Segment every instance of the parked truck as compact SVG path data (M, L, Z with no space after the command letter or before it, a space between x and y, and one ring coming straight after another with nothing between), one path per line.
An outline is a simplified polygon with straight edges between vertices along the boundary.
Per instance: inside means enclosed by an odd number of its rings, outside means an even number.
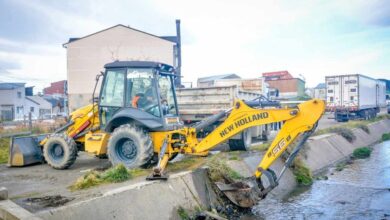
M246 91L234 85L227 86L217 86L201 88L185 88L177 89L176 92L178 104L180 111L179 113L182 120L187 124L194 124L199 122L226 109L231 108L236 98L249 101L259 97L263 94L250 91ZM266 140L271 126L265 125L263 126L259 126L248 129L239 135L235 136L228 141L231 150L246 150L251 146L253 141L257 141ZM215 123L204 129L203 135L206 135L212 131L224 120L222 118L220 121Z
M325 79L326 83L326 90L327 110L335 113L335 121L342 122L355 119L363 119L367 120L376 117L377 113L379 113L381 108L386 106L385 93L386 95L386 86L384 82L359 74L354 74L350 75L327 76Z

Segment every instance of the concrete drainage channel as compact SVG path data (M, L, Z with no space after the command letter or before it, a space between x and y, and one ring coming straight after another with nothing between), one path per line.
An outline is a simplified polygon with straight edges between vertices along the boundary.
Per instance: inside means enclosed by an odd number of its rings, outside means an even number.
M207 208L216 204L218 199L209 180L205 168L197 170L173 174L167 182L148 182L144 181L114 189L106 192L100 196L58 207L45 210L32 214L9 200L0 201L0 219L98 219L173 219L178 218L177 210L180 206L191 211L198 207ZM370 134L360 129L352 129L356 139L351 144L338 134L328 134L310 138L304 150L302 158L305 163L315 174L334 164L347 158L356 148L371 145L380 140L382 133L390 133L390 120L384 120L368 125ZM242 160L229 161L230 166L244 176L250 176L262 156L260 152L249 152L241 154ZM291 193L296 188L295 177L289 169L278 186L267 198L272 198L280 199ZM279 160L271 168L277 172L282 168L283 162Z

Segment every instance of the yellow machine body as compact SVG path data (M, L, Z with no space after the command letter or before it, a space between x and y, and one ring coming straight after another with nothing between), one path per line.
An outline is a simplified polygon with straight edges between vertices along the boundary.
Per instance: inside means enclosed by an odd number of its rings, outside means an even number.
M266 170L287 148L300 134L312 130L321 117L325 110L325 102L322 100L313 99L300 104L295 108L285 108L279 109L275 108L269 109L260 109L252 108L247 105L241 100L236 100L232 111L226 118L224 122L202 140L198 140L196 136L196 129L189 127L185 127L177 130L160 132L152 132L150 133L154 146L155 153L159 153L165 139L168 145L165 154L168 159L175 153L179 153L201 155L207 155L208 151L213 148L246 129L256 126L279 122L284 122L282 128L278 133L276 137L271 144L259 165L259 168L254 175L258 178L261 174L261 169ZM184 137L184 140L178 139L174 137Z
M107 152L107 146L108 140L110 136L108 133L100 132L93 132L95 133L90 132L88 133L87 133L85 137L85 141L84 148L86 152L91 153L95 155L105 155Z
M103 133L102 141L96 141L97 137L93 137L91 142L86 141L86 135L90 133L90 138L95 133L99 133L99 117L97 104L90 104L76 110L70 114L69 121L62 130L61 127L57 132L64 132L78 143L83 144L88 143L86 147L88 151L97 155L102 155L106 153L106 145L109 135ZM13 137L11 140L8 164L10 166L24 166L36 163L40 163L44 161L42 154L42 147L47 141L51 134L38 135L21 137Z

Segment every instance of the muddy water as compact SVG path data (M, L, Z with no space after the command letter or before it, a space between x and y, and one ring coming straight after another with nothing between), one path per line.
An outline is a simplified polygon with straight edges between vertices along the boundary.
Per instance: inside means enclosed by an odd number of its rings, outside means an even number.
M328 180L317 180L311 187L304 190L291 196L284 201L280 201L269 199L263 201L252 210L258 219L360 219L390 219L390 141L375 145L373 151L369 159L355 160L352 164L348 165L341 171L330 170L328 174Z

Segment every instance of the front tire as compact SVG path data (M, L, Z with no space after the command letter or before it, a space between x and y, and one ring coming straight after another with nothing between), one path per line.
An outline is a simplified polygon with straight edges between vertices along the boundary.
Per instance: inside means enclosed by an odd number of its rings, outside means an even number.
M43 147L43 154L46 161L50 166L56 169L66 169L70 167L75 161L77 156L77 150L78 152L77 146L75 142L72 138L65 134L54 134L49 137L47 141Z
M107 153L108 151L108 157L113 166L120 164L124 164L128 168L135 168L143 166L147 164L152 159L153 155L153 148L152 141L148 133L141 128L130 124L126 124L119 127L115 129L112 133L108 143Z

